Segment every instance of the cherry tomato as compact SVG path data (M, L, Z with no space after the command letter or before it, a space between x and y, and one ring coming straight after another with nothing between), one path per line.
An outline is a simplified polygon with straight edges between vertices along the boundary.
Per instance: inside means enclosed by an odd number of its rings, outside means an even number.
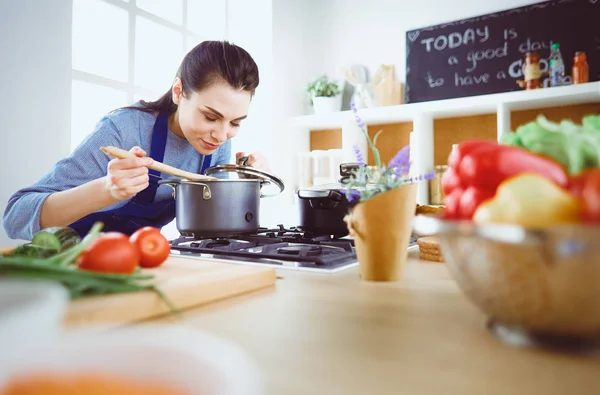
M125 274L130 274L134 272L139 264L139 253L135 246L131 243L127 235L117 232L108 232L101 235L95 240L90 245L77 259L77 266L81 269L99 272Z
M131 243L137 248L140 254L140 266L144 268L152 268L160 266L168 258L170 251L170 243L160 232L157 228L149 226L137 230L130 238Z

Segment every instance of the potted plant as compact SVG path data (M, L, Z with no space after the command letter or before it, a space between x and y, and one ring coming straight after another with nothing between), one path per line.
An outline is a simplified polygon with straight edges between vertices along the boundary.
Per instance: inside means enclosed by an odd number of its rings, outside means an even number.
M323 75L309 83L307 87L307 92L310 96L314 111L315 114L319 114L335 112L341 110L341 91L338 85L334 82L329 80L327 76Z
M361 278L368 281L396 281L402 277L403 268L408 256L408 249L412 232L412 223L415 213L418 182L431 179L434 173L410 177L409 173L411 165L409 145L404 147L386 164L382 163L376 144L380 131L371 139L363 122L358 115L355 104L351 102L351 107L358 125L364 134L374 158L375 166L367 166L358 147L354 147L359 166L357 170L353 170L344 192L349 202L359 201L344 218L350 234L354 239Z

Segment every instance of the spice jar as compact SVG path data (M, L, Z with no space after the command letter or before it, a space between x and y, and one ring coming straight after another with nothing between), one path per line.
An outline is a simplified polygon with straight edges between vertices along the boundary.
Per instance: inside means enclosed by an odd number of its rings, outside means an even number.
M542 87L541 80L540 57L537 52L527 52L525 58L524 76L525 82L525 89L536 89Z
M589 67L587 61L586 53L581 51L575 52L574 63L572 69L572 84L578 84L585 83L589 82Z

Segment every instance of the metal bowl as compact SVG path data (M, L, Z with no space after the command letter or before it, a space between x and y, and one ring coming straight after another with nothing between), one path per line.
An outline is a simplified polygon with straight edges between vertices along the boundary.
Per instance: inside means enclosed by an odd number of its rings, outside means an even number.
M530 230L519 226L499 224L479 226L471 222L445 220L438 217L419 215L414 219L414 232L418 235L438 235L440 242L441 251L446 261L450 273L465 294L491 321L500 323L509 328L520 328L527 332L558 337L600 339L600 226L566 225L540 230Z

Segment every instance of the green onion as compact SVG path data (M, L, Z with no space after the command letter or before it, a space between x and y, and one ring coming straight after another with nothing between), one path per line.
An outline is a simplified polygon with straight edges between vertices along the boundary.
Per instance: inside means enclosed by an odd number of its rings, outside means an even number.
M179 314L179 311L168 299L150 280L154 279L153 275L140 273L138 269L134 274L117 274L96 272L79 269L74 264L78 256L86 250L89 246L101 233L103 224L99 222L94 224L88 233L81 242L56 255L47 258L4 255L0 255L0 276L11 278L29 278L44 279L61 283L69 292L71 299L76 299L96 295L110 294L143 291L153 291L158 295L174 314Z

